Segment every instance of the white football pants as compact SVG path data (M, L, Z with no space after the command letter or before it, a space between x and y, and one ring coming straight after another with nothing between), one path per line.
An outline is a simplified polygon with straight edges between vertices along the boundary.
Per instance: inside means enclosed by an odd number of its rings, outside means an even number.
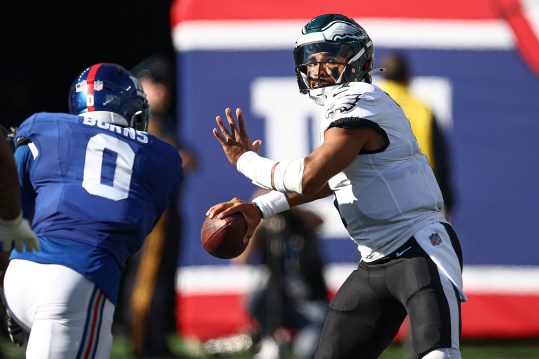
M42 264L24 260L16 259L10 262L4 279L4 288L8 309L22 328L30 333L26 353L26 359L66 359L81 358L86 359L95 358L100 359L109 358L112 347L112 335L111 330L114 310L114 306L96 286L78 273L64 266L51 264Z

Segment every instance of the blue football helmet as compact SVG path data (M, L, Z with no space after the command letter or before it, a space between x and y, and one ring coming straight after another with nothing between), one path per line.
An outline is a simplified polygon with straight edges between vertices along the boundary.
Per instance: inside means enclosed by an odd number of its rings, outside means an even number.
M139 130L146 131L151 115L150 108L143 89L138 79L131 73L120 65L109 63L98 63L83 70L73 83L69 92L69 110L71 114L87 116L123 127L129 127Z
M374 46L368 34L357 22L350 18L339 14L324 14L313 19L303 27L297 39L294 51L295 68L300 92L309 95L316 103L321 105L325 103L326 95L330 90L341 83L350 82L371 82L371 72L379 69L373 69L374 57Z

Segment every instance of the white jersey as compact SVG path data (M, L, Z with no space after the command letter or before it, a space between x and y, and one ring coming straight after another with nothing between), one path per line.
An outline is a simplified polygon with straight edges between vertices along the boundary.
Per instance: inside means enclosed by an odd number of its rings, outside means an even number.
M376 153L360 153L349 166L329 181L329 185L335 193L339 211L350 236L357 244L364 261L371 262L391 253L402 245L424 226L437 222L447 222L442 214L443 206L443 198L432 170L421 151L408 121L400 107L382 90L374 85L361 82L351 82L337 87L329 92L324 108L321 130L322 142L325 131L330 127L357 128L367 126L375 126L388 141L388 147Z

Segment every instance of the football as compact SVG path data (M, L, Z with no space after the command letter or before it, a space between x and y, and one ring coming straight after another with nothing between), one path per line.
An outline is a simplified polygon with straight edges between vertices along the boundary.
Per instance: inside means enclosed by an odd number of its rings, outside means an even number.
M201 241L204 248L208 253L215 257L222 259L230 259L239 256L246 248L248 243L244 243L243 240L247 230L247 223L242 213L237 212L221 219L215 217L212 219L206 217L203 223L201 231Z

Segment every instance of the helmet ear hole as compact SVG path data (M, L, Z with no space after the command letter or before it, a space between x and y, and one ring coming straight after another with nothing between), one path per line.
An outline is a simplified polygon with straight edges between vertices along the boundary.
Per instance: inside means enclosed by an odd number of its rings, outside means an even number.
M131 127L137 130L143 131L147 131L148 126L151 115L150 116L150 111L149 106L148 106L143 109L136 112L131 119L130 127Z

